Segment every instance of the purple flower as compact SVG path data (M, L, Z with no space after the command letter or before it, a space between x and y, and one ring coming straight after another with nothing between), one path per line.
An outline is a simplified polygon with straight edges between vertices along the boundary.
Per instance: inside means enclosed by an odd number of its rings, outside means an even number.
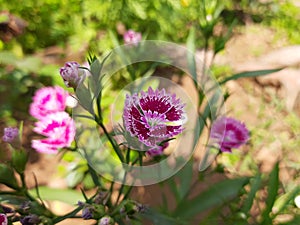
M69 147L74 139L75 135L75 124L72 118L65 112L58 112L56 113L52 113L45 116L43 120L36 122L33 130L37 133L47 137L46 139L38 140L32 140L32 147L39 152L48 153L53 154L57 152L59 148Z
M161 143L179 134L183 131L184 109L183 111L184 105L178 98L177 100L175 94L172 95L167 93L164 89L154 91L150 86L147 92L141 92L140 96L136 93L126 96L123 118L125 127L132 137L137 137L140 142L147 146L151 151L148 153L152 155L161 154L166 145L161 145Z
M19 129L17 128L10 127L6 127L5 129L4 127L4 134L2 138L4 142L6 142L11 143L12 142L18 137L19 133Z
M213 142L218 144L219 149L223 152L231 152L232 147L233 148L237 148L244 144L248 141L249 137L249 132L245 125L241 122L235 119L226 117L222 117L218 119L212 124L210 135L210 137L213 141Z
M85 72L83 69L79 68L80 66L81 65L76 62L66 62L64 66L60 68L60 74L64 81L66 86L69 87L77 88L79 84L83 81L86 75L85 76Z
M57 86L55 87L45 87L41 88L35 92L35 94L33 98L33 102L31 103L29 111L30 115L31 115L37 119L42 119L48 114L57 112L64 111L66 107L66 100L69 95L68 94L63 88Z
M140 41L141 41L142 37L141 33L137 32L134 31L130 29L131 30L129 30L123 35L124 43L127 44L132 44L136 46L137 46Z
M0 214L0 225L7 225L8 223L7 216L4 214Z
M37 225L41 222L40 218L36 215L35 214L31 214L31 215L26 216L21 219L20 221L22 225Z

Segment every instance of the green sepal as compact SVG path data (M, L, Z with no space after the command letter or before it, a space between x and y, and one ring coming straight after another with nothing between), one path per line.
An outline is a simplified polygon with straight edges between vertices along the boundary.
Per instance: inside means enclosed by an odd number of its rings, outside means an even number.
M24 172L28 158L28 155L26 151L22 149L23 150L14 150L12 153L12 159L11 164L12 162L12 167L20 174L24 173Z
M0 164L0 183L1 183L13 189L18 190L19 188L16 178L14 174L14 172L12 168L5 164Z

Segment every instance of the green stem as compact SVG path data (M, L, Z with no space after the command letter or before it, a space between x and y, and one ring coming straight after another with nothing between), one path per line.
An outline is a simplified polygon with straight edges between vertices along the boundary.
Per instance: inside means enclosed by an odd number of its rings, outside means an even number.
M24 196L28 198L29 200L34 202L38 202L36 199L29 194L25 180L25 174L23 173L18 174L20 175L22 187L21 189Z
M124 186L125 180L127 176L127 170L125 170L125 172L122 183L121 188L120 188L116 202L117 205L119 201L122 193L125 186L125 184ZM126 157L126 164L128 165L130 161L130 155L131 149L129 148L127 148Z
M82 207L78 207L72 211L71 212L66 214L63 216L58 217L54 219L53 218L53 223L55 224L60 222L66 219L71 218L79 218L75 215L82 209Z
M106 128L102 122L100 121L98 121L98 125L101 127L105 134L115 151L121 162L124 163L125 159L124 161L124 156L123 156L119 147L115 141L113 140L115 139L112 139L110 134L108 132Z

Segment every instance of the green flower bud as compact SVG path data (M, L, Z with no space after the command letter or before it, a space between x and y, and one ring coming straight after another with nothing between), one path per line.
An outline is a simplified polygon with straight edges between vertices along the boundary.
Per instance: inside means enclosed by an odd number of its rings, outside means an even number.
M105 215L105 207L102 205L92 204L93 210L93 218L95 219L99 219Z
M137 206L136 202L129 200L125 203L124 208L124 210L127 215L132 215L137 212Z
M53 221L49 218L42 216L40 216L41 222L41 224L46 225L53 225Z
M12 153L12 165L15 170L20 174L22 174L24 172L26 164L28 159L28 155L26 151L24 150L14 150Z
M14 174L14 172L12 168L4 164L0 164L0 183L1 183L13 189L19 189L19 187L16 178Z

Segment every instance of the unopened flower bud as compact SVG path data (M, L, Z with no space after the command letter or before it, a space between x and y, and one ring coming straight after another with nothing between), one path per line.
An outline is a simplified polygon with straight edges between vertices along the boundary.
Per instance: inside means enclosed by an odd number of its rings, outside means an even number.
M63 65L65 66L60 68L60 74L64 81L66 86L69 87L77 88L82 81L84 80L85 76L85 72L83 69L79 68L80 66L81 65L76 62L68 62Z
M109 216L106 216L102 217L99 221L98 225L113 225L114 224L114 220Z
M30 201L27 201L23 202L20 206L20 208L21 212L25 214L28 213L31 207L31 202Z
M85 203L81 201L78 201L77 205L81 207L84 207Z
M105 204L103 202L107 195L107 193L102 191L100 192L96 195L96 196L94 200L94 203L99 204Z
M98 219L104 216L105 214L105 207L102 205L97 204L93 204L94 211L93 212L93 217L94 219Z
M20 221L22 225L38 225L41 221L41 220L37 215L33 214L26 216L21 219Z
M19 129L15 127L7 127L5 128L4 129L4 134L2 138L3 141L6 142L11 143L17 139L19 134Z
M131 44L137 46L140 41L141 41L142 37L141 33L133 31L134 30L128 30L124 35L123 37L125 45L126 44Z
M15 211L11 208L3 205L0 205L0 212L5 214L14 212Z
M93 217L93 213L94 209L92 207L88 206L84 208L83 207L82 214L82 218L86 220L94 218Z

